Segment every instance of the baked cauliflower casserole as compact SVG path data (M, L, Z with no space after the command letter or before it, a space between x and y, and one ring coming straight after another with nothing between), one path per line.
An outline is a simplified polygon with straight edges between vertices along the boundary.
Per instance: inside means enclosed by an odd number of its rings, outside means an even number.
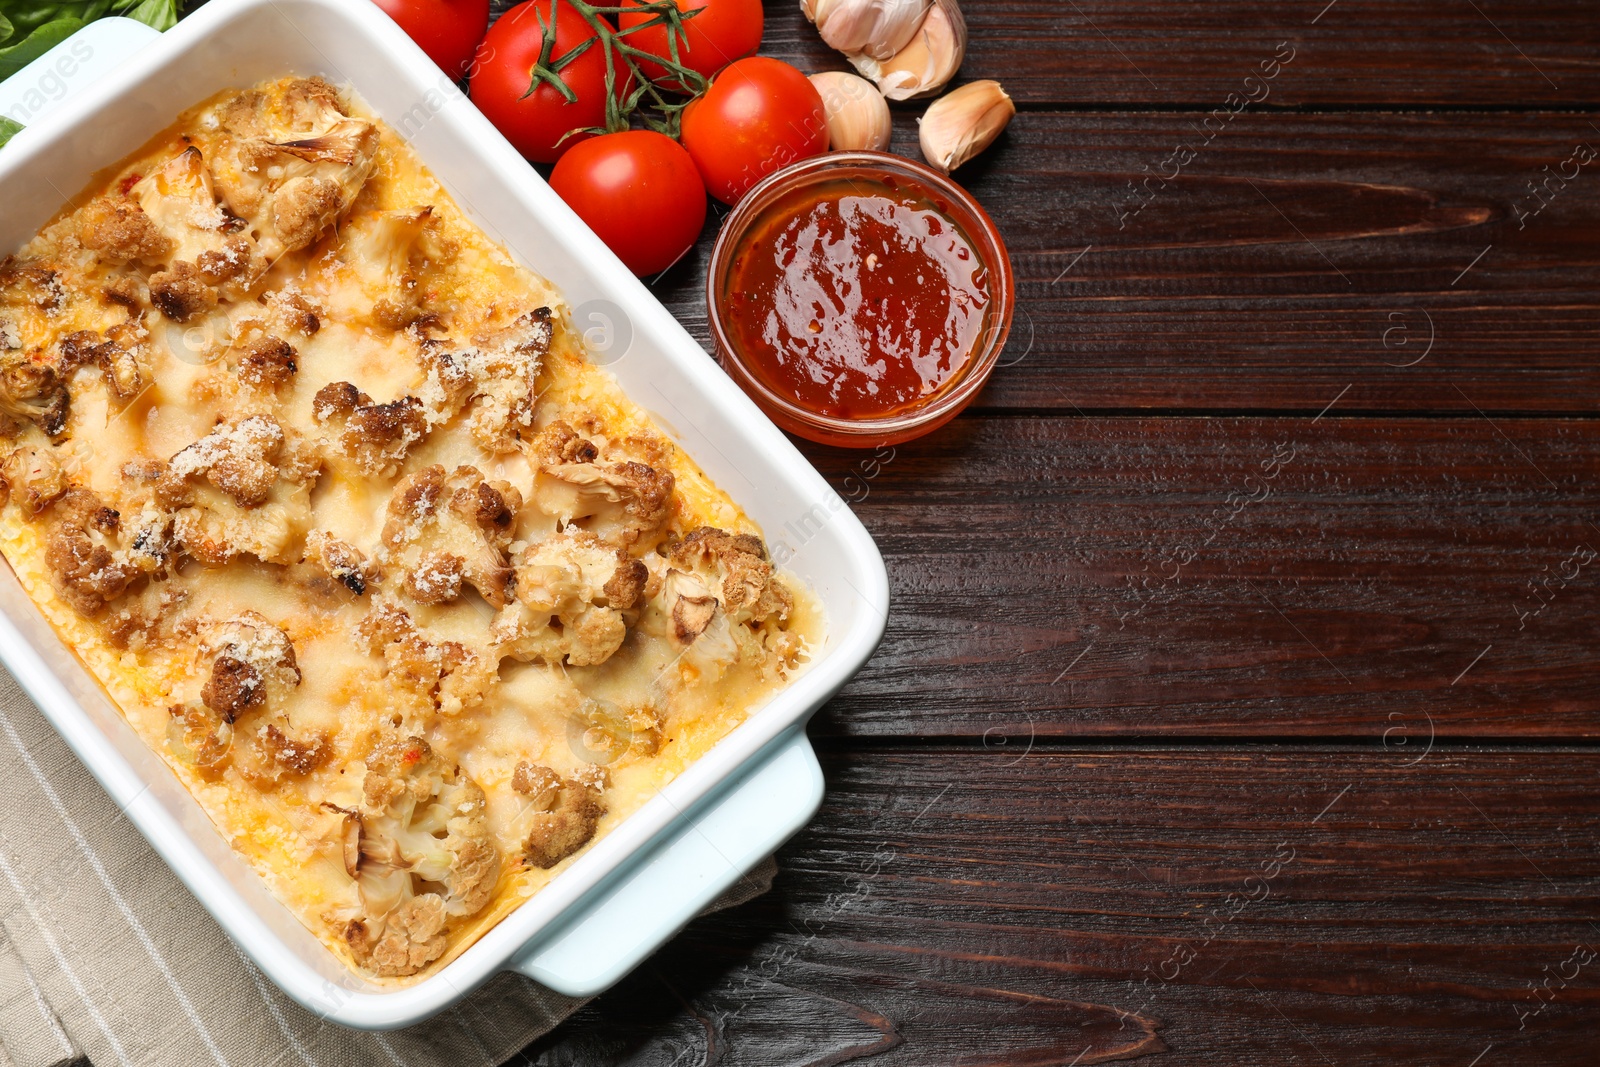
M4 476L0 548L37 605L236 848L307 927L368 979L400 982L451 959L716 742L799 669L821 629L816 601L777 574L751 521L586 358L555 288L514 262L465 217L394 132L324 80L288 78L206 101L93 187L0 267L0 468Z

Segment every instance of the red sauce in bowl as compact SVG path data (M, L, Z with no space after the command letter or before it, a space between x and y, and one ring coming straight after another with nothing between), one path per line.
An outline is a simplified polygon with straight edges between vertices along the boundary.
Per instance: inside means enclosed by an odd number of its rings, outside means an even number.
M723 324L749 369L769 387L817 414L844 419L871 419L897 415L926 402L960 377L979 346L991 302L987 267L969 239L949 217L948 206L890 179L879 183L847 178L804 186L779 197L754 220L726 275Z
M909 440L946 423L978 395L1005 347L1015 298L1014 280L1002 237L985 212L962 187L924 165L884 153L856 151L813 157L770 175L748 192L726 219L713 251L706 287L711 329L719 359L730 377L782 428L819 442L850 447L874 447Z

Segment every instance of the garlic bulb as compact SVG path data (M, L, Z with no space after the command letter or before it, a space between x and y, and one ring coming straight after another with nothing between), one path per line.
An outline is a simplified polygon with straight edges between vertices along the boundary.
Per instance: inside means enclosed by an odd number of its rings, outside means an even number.
M864 76L874 81L889 100L904 100L936 93L954 76L963 61L967 40L966 22L956 0L934 0L913 37L904 47L885 60L865 53L846 55Z
M981 80L960 87L931 104L920 121L919 139L923 155L932 166L947 174L987 148L1005 128L1015 113L1015 105L996 80Z
M848 72L830 71L811 75L810 80L822 97L826 116L830 147L833 151L862 150L885 151L889 146L891 131L891 118L887 103L881 93L868 81Z
M832 47L847 54L860 53L886 60L904 48L916 32L929 8L930 0L802 0L802 12L816 25L824 41Z

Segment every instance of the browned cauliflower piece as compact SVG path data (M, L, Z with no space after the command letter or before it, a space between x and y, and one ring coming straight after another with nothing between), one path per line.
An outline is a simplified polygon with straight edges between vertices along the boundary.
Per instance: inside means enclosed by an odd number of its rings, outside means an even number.
M474 438L488 453L499 454L515 452L524 436L532 434L537 378L554 333L550 308L542 307L514 317L508 325L484 327L467 347L425 338L420 343L425 383L420 392L431 423L438 425L450 420L463 410L470 409L469 424Z
M266 264L259 259L242 220L225 212L217 201L210 171L198 147L191 146L134 185L130 191L146 222L164 238L169 250L163 261L166 268L149 276L150 302L169 318L181 322L227 298L237 298L264 271ZM115 236L119 229L144 230L125 210L119 223L107 236ZM152 257L141 253L139 258L149 261Z
M191 556L209 565L221 565L239 555L251 555L269 562L290 563L298 560L297 541L310 522L309 488L319 471L316 460L287 435L273 415L256 415L223 425L173 456L156 477L155 498L163 506L174 511L174 540Z
M9 489L10 498L15 501L25 517L31 520L57 500L67 490L67 481L51 449L31 446L21 446L11 451L0 466Z
M792 595L775 576L761 539L751 534L733 534L711 527L701 527L692 531L668 551L667 557L674 567L697 575L709 586L733 623L759 623L775 617L782 622L793 607Z
M519 828L526 826L522 860L530 867L549 869L583 847L593 837L598 821L606 813L597 784L580 780L577 776L565 778L548 767L523 761L516 767L512 782L514 790L524 798L524 809L519 815Z
M308 534L306 539L305 562L315 565L355 595L363 595L374 580L373 571L363 553L357 548L325 531L315 530Z
M505 555L521 504L520 493L506 482L487 482L476 468L464 465L447 476L442 465L432 465L397 482L389 502L376 562L382 573L399 575L406 594L420 603L437 604L455 600L464 582L474 588L491 605L497 608L507 605L512 574Z
M367 760L361 809L356 877L362 902L362 915L345 925L345 938L359 964L382 977L413 975L444 953L448 922L477 914L491 901L499 882L503 862L488 829L484 793L466 774L437 758L425 740L414 737L380 743Z
M59 359L53 359L42 352L25 350L16 326L8 320L0 320L0 411L9 419L35 423L47 436L56 437L64 431L70 410L70 398L64 374L59 367Z
M102 370L114 400L125 403L139 395L151 381L145 366L148 332L140 321L131 320L108 328L104 334L88 330L74 332L59 341L59 372L63 377L82 365Z
M265 301L270 322L277 331L284 334L296 334L306 337L314 336L320 329L325 310L313 302L303 293L293 287L284 287L266 294Z
M398 686L402 693L425 703L429 710L452 716L481 704L498 678L498 660L454 641L432 642L422 635L407 612L390 601L378 600L355 630L355 636L368 653L384 658L388 680Z
M280 337L261 331L251 331L249 338L239 345L240 351L237 367L237 374L240 383L252 389L272 391L290 383L298 371L297 353L294 347Z
M324 765L334 752L326 735L314 734L303 737L293 736L274 723L267 723L255 729L247 744L239 746L237 731L232 763L243 777L261 786L272 786L286 777L302 777Z
M254 89L237 95L216 107L216 147L212 157L218 190L231 211L246 220L258 237L259 252L269 264L287 253L312 245L346 212L372 172L378 143L377 129L368 121L350 118L336 90L321 79L297 79L276 99Z
M672 473L629 458L605 462L600 447L580 436L566 423L558 420L541 430L534 447L540 466L535 480L534 501L542 511L559 519L565 525L576 525L625 550L651 544L659 535L672 515L674 479Z
M665 619L667 636L682 649L684 662L713 677L738 660L766 660L771 649L783 663L795 651L781 626L793 607L792 596L776 577L760 540L749 534L732 534L711 527L700 527L663 552L665 568L657 601Z
M207 639L205 648L212 661L211 672L201 692L201 702L231 725L248 712L264 709L269 706L281 707L302 680L292 641L282 629L256 611L245 611L221 624Z
M48 261L38 260L18 261L15 257L9 256L0 261L0 305L51 313L59 311L66 299L58 272Z
M204 478L242 508L256 507L264 503L279 477L277 462L284 446L285 434L277 419L268 414L248 417L235 424L226 424L175 454L169 462L157 488L158 495L167 506L180 507L192 502L194 481Z
M119 194L112 194L95 198L80 216L79 239L86 248L114 261L141 262L150 266L159 266L168 262L176 248L175 242L163 232L137 202Z
M82 615L95 616L122 594L135 579L156 570L164 560L164 549L136 536L124 545L124 531L119 512L105 505L98 495L86 488L70 487L52 505L46 535L45 559L54 589Z
M643 599L650 574L642 562L580 530L571 527L542 542L525 547L516 559L515 600L501 611L490 634L504 653L523 661L541 660L587 667L605 662L619 649Z
M370 397L348 382L334 382L320 389L313 400L313 414L318 422L335 430L337 435L331 443L337 451L351 458L363 474L393 476L412 447L424 439L429 427L421 401L410 395L385 403L373 403Z
M229 763L234 739L232 726L207 708L189 702L170 706L167 733L168 748L178 760L209 777L221 772Z

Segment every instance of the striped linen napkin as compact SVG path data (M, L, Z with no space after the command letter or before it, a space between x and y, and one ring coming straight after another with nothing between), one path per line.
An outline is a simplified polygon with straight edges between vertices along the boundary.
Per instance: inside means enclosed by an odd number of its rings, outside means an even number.
M455 1008L425 1024L390 1033L362 1033L326 1021L289 1000L248 961L122 815L9 675L0 670L0 1067L47 1067L88 1058L97 1067L276 1067L497 1067L582 1005L510 972L496 977ZM768 891L777 868L770 858L708 910L732 906Z

